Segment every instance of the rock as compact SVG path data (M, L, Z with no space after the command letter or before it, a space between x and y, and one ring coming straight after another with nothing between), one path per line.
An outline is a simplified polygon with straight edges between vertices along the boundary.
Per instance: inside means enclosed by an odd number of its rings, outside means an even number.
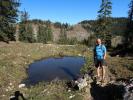
M78 54L78 56L83 56L80 54Z
M84 78L89 79L89 75L87 73L86 75L85 73Z
M28 55L29 58L31 55Z
M108 83L112 84L115 83L115 80L113 80Z
M3 94L2 96L4 97L7 96Z
M82 79L84 78L79 78L76 82L75 80L75 85L76 83L79 89L80 90L85 87L87 86L87 82L86 78Z
M116 55L116 57L119 57L119 55Z
M133 100L133 78L129 79L124 79L121 81L115 83L113 84L122 85L124 86L124 91L123 100Z
M7 92L12 90L12 87L8 86L6 89Z
M8 84L11 86L14 84L10 83Z
M22 88L23 88L27 85L24 84L21 84L17 87Z
M10 100L13 100L15 97L16 96L10 96Z
M70 88L68 91L69 92L71 92Z
M90 83L94 82L93 81L91 77L92 76L90 76L87 74L86 73L83 77L79 77L77 80L73 80L67 83L67 84L69 88L73 88L77 90L80 90L87 86L91 87L90 86Z
M130 83L125 86L125 89L124 100L133 100L133 80L129 81Z
M85 73L84 77L87 81L89 84L93 82L93 81L90 75L86 74Z
M8 92L10 90L7 89L4 91Z
M69 99L73 99L71 98L75 97L75 95L71 95L70 97L69 95Z
M50 94L49 90L47 93L48 94Z
M10 91L12 90L12 87L9 86L7 87L9 92Z

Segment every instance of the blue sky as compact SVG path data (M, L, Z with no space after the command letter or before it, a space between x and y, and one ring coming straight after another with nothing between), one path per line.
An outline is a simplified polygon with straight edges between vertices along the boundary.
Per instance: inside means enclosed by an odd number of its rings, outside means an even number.
M97 12L100 8L100 5L102 0L20 0L21 4L20 10L23 11L24 9L29 12L30 18L31 19L35 19L50 20L54 22L58 21L64 23L75 24L83 20L92 20L97 18ZM129 4L131 0L112 0L112 17L127 17L128 8L128 4Z

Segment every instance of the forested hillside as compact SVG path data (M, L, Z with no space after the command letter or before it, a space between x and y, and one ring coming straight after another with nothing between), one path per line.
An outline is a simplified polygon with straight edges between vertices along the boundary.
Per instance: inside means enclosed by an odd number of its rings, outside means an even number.
M20 35L16 35L19 36L19 41L36 42L43 42L45 43L49 41L52 42L60 43L65 44L74 44L79 42L84 43L85 40L91 41L92 37L96 34L95 29L97 22L97 20L86 20L82 21L75 25L70 25L67 23L63 24L65 23L56 22L54 23L48 20L48 21L37 20L37 19L35 20L30 20L26 22L22 22L18 24L19 26L19 32L16 33ZM110 18L111 22L111 32L110 32L112 36L112 42L114 38L117 42L116 42L116 46L119 43L123 43L121 42L123 41L118 41L123 38L124 35L127 30L127 26L128 18L121 17L119 18ZM113 41L113 44L111 45L115 45ZM67 43L68 41L69 39L69 43ZM119 36L120 38L116 37ZM25 36L26 35L28 36ZM40 37L42 38L39 38Z
M118 17L116 18L110 18L111 22L112 22L111 25L111 31L112 35L116 35L114 36L118 35L122 36L126 31L127 26L128 18L124 17ZM80 23L82 26L83 27L87 30L94 30L96 23L97 25L96 20L83 20L85 21L81 21Z
M88 39L87 38L91 33L92 35L92 31L87 32L86 29L83 28L80 24L74 25L70 25L66 23L64 24L65 23L56 22L54 23L50 21L45 21L39 20L35 19L37 20L29 20L25 22L22 22L17 24L18 26L16 30L17 30L16 33L17 35L16 40L20 41L31 42L41 42L45 43L48 42L52 42L66 44L71 44L83 41L84 39ZM70 43L67 43L68 42Z

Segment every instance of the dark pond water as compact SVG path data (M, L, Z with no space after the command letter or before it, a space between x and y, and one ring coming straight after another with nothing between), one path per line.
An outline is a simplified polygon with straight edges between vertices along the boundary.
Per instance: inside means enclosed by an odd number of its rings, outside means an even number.
M74 79L79 75L81 67L84 65L85 61L83 57L63 57L59 58L51 58L45 59L38 61L35 62L29 65L28 74L29 75L28 80L28 84L35 84L42 81L60 80L69 80Z

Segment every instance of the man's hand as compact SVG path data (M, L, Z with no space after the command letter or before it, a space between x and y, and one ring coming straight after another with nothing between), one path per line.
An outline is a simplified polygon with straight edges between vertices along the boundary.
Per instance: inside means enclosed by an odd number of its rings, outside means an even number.
M105 61L106 57L106 51L103 58Z
M105 61L106 57L106 56L104 56L103 58Z

